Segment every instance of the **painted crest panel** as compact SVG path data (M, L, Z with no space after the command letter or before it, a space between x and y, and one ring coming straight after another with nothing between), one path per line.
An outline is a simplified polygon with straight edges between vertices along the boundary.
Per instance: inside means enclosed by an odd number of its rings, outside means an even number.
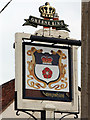
M25 90L29 91L30 90L39 92L40 90L44 96L46 96L50 97L54 95L54 97L55 97L57 93L57 97L60 96L66 95L70 97L69 92L70 94L70 75L69 66L70 68L69 61L69 49L67 46L66 48L60 47L48 47L44 45L45 46L34 44L26 44L25 42L24 49L24 65L25 63L24 69L25 67L24 72L25 75L24 80L24 86Z

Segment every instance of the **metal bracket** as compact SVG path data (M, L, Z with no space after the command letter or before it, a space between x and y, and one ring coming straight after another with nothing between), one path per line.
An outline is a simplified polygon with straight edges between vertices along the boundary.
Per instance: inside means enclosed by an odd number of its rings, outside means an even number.
M78 97L78 112L67 112L59 111L59 113L64 114L66 114L62 116L59 120L61 120L67 116L72 115L74 115L74 119L77 119L78 117L78 115L80 112L79 106L80 108L79 103L79 95ZM16 115L19 116L19 114L20 116L19 111L22 112L26 113L27 114L33 118L35 119L33 120L38 120L35 116L28 112L24 110L17 110ZM46 118L43 119L46 120ZM44 114L43 113L43 115L44 115Z
M60 118L59 120L61 120L67 116L71 115L75 115L74 118L75 119L79 118L78 117L78 114L80 113L69 113L65 115ZM62 113L61 112L61 114L62 114Z
M69 39L65 38L67 39L60 38L48 37L44 37L44 34L42 38L42 36L31 35L30 38L22 38L22 39L35 41L42 42L51 43L58 44L56 43L61 44L70 45L77 46L81 46L81 40L75 40Z
M58 113L65 114L64 116L61 117L59 120L61 120L67 116L69 116L69 115L74 115L74 119L77 119L78 118L78 114L80 113L80 108L79 107L81 107L79 106L79 96L78 96L78 112L63 112L61 111ZM66 114L65 113L66 113Z
M37 118L30 113L24 110L17 110L16 115L19 116L20 115L19 112L23 112L27 114L33 118L35 120L39 120Z

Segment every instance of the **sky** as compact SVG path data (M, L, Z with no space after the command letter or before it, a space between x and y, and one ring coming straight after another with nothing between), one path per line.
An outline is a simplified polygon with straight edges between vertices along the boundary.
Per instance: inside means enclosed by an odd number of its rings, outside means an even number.
M80 0L43 0L12 0L12 1L8 6L0 15L0 52L0 73L0 85L11 80L15 78L15 51L13 48L13 44L15 41L15 33L20 32L29 33L34 34L35 31L39 29L42 29L42 27L35 28L31 26L22 26L25 21L24 20L24 19L28 19L30 15L37 17L40 17L39 8L41 6L45 4L45 2L49 2L52 7L56 8L56 12L58 13L59 17L60 20L64 20L67 25L68 23L69 27L67 28L69 28L71 32L69 33L70 37L78 40L81 40L81 4ZM80 73L80 69L81 71L80 64L80 51L81 53L80 46L78 50L79 65L78 69L79 77L79 86L81 85L80 78L81 80ZM4 7L9 0L0 0L0 10Z

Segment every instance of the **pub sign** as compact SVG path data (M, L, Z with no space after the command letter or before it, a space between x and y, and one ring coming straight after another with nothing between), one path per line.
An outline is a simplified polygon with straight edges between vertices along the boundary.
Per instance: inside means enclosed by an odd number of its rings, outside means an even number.
M23 71L24 75L23 79L24 83L24 98L38 99L53 100L70 101L71 101L71 87L70 80L71 82L70 58L70 48L68 47L54 47L46 45L37 44L33 44L24 42L23 45L23 66L24 64Z

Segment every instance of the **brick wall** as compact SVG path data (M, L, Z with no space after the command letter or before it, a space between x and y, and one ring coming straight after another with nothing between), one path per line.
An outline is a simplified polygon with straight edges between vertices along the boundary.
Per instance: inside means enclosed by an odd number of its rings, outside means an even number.
M2 106L0 103L0 109L1 107L3 112L13 101L14 99L15 83L15 80L14 79L6 83L1 86L0 87L2 87L2 95L0 95L1 96L3 97L0 97L0 102L2 102ZM1 113L1 108L0 111Z

